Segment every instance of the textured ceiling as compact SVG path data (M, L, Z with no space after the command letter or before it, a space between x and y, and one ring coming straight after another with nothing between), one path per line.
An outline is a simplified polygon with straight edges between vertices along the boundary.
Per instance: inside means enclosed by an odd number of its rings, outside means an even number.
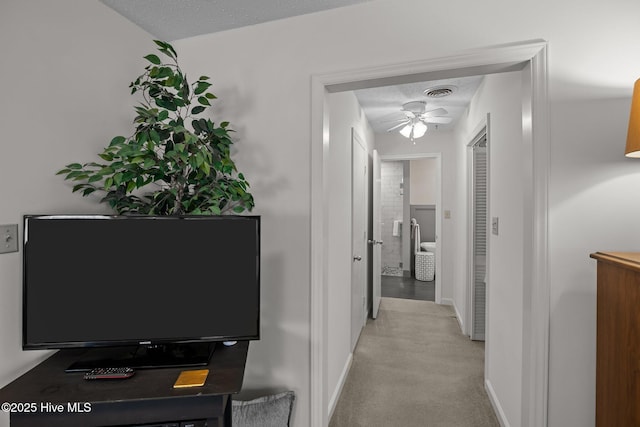
M105 4L160 40L169 41L241 27L355 4L371 0L100 0Z
M430 129L447 130L453 129L461 115L465 111L482 80L484 76L473 76L469 77L449 79L359 90L354 91L356 96L365 113L375 133L383 133L406 117L402 110L402 105L407 102L414 101L426 101L426 111L442 108L447 110L448 114L444 116L452 119L450 124L429 125ZM458 89L449 96L438 98L429 98L423 93L427 89L439 86L454 86Z
M111 8L158 39L170 41L247 26L290 17L366 2L372 0L100 0L107 6ZM383 133L403 119L402 104L412 101L427 101L426 111L442 107L448 111L447 117L452 119L451 123L429 127L433 130L448 130L453 128L470 101L482 80L482 75L464 78L460 78L367 89L354 91L375 133ZM456 92L444 98L428 98L424 94L425 89L442 85L452 85L457 88Z

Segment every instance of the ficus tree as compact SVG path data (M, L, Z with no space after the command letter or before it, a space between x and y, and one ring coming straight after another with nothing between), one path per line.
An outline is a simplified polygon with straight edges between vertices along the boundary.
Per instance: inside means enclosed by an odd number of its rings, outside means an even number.
M98 156L103 161L69 164L57 173L75 183L72 190L86 196L96 192L104 194L102 200L121 215L126 213L160 215L239 213L254 208L254 199L248 191L249 184L242 173L238 172L230 156L231 140L229 123L224 121L216 125L210 118L200 117L217 97L210 90L209 76L201 76L191 84L179 65L176 52L170 44L162 41L155 41L160 55L150 54L144 57L149 62L143 74L130 84L131 94L141 93L143 99L135 109L136 115L134 119L135 130L130 137L116 136Z

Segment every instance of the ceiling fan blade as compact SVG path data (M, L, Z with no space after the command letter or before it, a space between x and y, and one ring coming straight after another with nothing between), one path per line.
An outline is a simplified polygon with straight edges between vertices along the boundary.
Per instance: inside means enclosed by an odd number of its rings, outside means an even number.
M424 117L429 117L442 116L448 114L447 110L443 108L438 108L433 110L427 111L421 115Z
M411 122L408 120L404 120L404 121L388 129L387 128L387 132L390 132L406 125Z
M428 117L422 120L426 122L426 123L443 124L447 124L452 122L452 119L449 117Z
M390 120L380 121L381 124L389 125L390 124L396 124L400 122L407 122L409 119L405 117L400 119Z

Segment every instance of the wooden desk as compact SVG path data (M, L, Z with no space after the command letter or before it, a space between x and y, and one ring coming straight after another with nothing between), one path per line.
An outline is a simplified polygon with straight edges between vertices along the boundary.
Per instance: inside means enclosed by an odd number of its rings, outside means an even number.
M173 385L181 370L205 368L171 368L138 370L134 376L125 380L83 380L83 373L65 373L65 369L86 350L66 350L58 352L0 390L0 403L5 402L35 404L36 411L28 413L11 412L11 427L61 427L134 426L147 425L155 427L180 427L192 425L196 427L231 426L231 395L241 391L249 342L240 342L232 347L217 345L208 367L210 371L205 386L174 390ZM79 412L88 408L84 403L90 404L89 411ZM52 412L61 408L60 412Z
M640 426L640 253L599 252L590 256L597 260L597 348L596 373L596 427Z

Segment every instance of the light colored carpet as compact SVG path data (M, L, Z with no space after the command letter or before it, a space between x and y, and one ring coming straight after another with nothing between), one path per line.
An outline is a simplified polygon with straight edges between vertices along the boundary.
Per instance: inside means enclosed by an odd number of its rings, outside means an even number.
M348 377L330 423L330 427L415 427L490 427L499 426L483 386L484 343L474 342L462 334L451 307L438 305L432 302L391 298L383 298L377 320L369 320L359 340Z

